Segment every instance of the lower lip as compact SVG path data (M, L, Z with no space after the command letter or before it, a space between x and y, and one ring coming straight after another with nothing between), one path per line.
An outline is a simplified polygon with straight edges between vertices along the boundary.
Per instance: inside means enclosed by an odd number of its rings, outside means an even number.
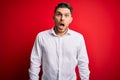
M65 27L60 25L59 28L59 29L63 30L62 29Z
M58 26L62 27L64 27L66 26L60 25Z

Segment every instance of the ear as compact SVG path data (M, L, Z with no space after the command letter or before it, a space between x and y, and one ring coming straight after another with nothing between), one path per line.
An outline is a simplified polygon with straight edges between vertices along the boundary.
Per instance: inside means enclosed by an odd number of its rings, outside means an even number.
M73 19L73 17L71 17L70 22L71 23Z

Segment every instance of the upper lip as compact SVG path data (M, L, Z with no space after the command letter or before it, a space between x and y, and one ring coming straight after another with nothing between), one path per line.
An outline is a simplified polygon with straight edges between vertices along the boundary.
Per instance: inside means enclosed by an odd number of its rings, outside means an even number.
M66 24L61 22L60 25L63 24L65 25Z

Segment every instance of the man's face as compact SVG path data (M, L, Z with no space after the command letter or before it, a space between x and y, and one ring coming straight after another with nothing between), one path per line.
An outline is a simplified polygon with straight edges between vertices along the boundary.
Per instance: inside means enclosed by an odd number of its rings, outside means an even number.
M63 33L67 31L69 25L72 21L72 18L70 10L67 8L58 8L55 13L54 16L55 27L57 32L59 33Z

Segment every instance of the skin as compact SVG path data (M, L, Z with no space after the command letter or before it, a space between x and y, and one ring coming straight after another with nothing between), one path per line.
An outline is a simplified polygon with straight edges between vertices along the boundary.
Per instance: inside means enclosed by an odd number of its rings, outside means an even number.
M54 17L55 27L54 25L54 30L56 34L56 35L61 36L65 35L68 29L69 24L72 22L72 16L70 10L67 8L58 8L54 14L53 19Z

